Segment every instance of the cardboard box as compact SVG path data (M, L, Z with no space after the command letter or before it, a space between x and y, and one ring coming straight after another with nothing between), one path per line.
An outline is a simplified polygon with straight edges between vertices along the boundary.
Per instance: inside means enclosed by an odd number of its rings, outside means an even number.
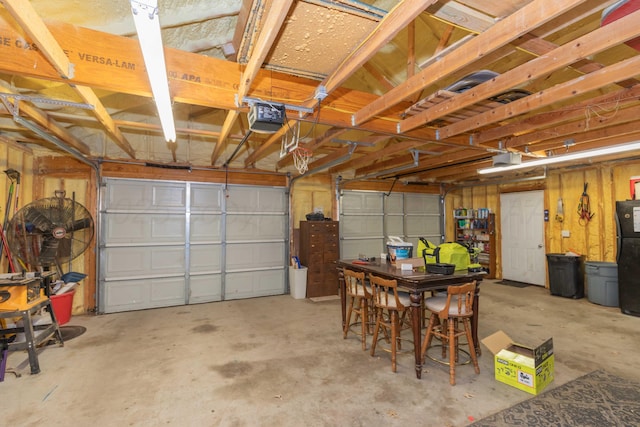
M480 341L494 354L494 371L496 380L504 383L534 395L538 394L549 384L554 380L554 358L552 337L535 347L531 347L514 343L512 339L501 330Z
M424 267L424 259L422 258L407 258L403 259L397 259L395 262L395 267L399 269L403 268L402 267L402 264L407 264L411 265L412 269L421 268L419 267Z

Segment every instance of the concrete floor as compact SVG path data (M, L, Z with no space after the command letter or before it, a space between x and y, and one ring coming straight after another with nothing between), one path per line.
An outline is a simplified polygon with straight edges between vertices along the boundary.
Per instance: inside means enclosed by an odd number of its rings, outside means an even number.
M47 346L39 355L41 374L30 375L27 364L20 379L8 373L0 388L0 424L10 426L148 426L167 425L194 426L404 426L412 424L427 426L463 426L532 396L493 379L493 359L484 347L480 362L481 374L476 376L471 365L457 367L457 386L449 386L447 368L427 360L421 381L415 378L412 353L399 356L398 373L391 373L389 353L379 352L374 358L362 350L356 334L343 341L340 329L340 301L295 300L289 295L96 316L74 316L69 324L86 326L86 333L66 342L65 347ZM640 351L640 318L624 315L618 309L549 295L547 290L537 287L517 288L484 281L481 288L479 337L483 338L501 328L516 341L532 345L552 335L555 349L555 380L548 388L555 387L601 367L616 375L640 380L637 362ZM9 366L25 366L26 353L10 353Z

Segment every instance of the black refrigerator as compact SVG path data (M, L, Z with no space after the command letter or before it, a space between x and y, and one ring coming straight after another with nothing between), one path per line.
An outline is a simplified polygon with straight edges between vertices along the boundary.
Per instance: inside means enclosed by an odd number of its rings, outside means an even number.
M618 284L619 290L619 302L621 310L624 314L636 316L640 316L640 200L632 200L628 201L616 201L617 244Z

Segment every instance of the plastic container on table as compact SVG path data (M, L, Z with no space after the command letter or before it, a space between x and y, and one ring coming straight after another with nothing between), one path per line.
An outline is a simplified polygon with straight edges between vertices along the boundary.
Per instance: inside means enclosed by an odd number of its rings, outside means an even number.
M389 240L387 242L387 253L388 259L392 264L397 260L412 258L413 244L409 242L405 242L400 238L396 236L389 236Z

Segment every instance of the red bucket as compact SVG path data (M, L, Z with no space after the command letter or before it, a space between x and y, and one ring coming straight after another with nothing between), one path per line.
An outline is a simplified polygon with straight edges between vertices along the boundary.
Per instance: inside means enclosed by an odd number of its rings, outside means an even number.
M73 301L75 290L57 295L51 295L50 297L52 308L59 326L61 326L69 322L72 314L72 309Z

